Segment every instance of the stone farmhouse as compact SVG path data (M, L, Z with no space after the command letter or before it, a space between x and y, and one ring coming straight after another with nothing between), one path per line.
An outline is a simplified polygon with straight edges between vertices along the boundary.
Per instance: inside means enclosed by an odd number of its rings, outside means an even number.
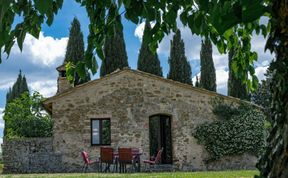
M48 140L37 141L21 142L22 145L28 145L26 150L22 151L28 158L24 160L17 160L27 167L16 169L14 163L6 164L6 172L44 172L57 172L62 171L67 172L80 171L83 164L80 152L85 150L92 155L100 155L100 146L110 146L114 148L125 147L134 147L143 149L142 160L154 155L158 148L163 147L162 163L172 165L178 170L204 170L241 169L254 169L257 158L248 154L224 157L217 161L208 164L204 161L209 156L203 145L198 144L193 135L197 126L206 122L213 122L218 119L212 112L211 100L216 97L222 97L226 103L239 103L241 100L212 92L143 72L126 68L119 70L100 78L72 88L66 79L65 66L61 66L57 68L59 72L58 85L58 91L56 95L46 100L43 105L51 115L54 123L53 137ZM46 168L39 168L39 163L35 162L33 155L38 154L38 160L46 163ZM6 149L11 148L16 142L6 144ZM34 151L30 148L41 147L40 151ZM11 154L21 154L12 151Z

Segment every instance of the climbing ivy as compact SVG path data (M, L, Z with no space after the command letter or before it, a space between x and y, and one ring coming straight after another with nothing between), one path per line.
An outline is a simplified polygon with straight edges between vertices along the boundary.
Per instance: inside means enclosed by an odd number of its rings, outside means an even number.
M213 111L221 120L211 123L206 123L201 125L196 128L195 137L198 139L199 143L204 145L206 149L210 154L207 162L219 159L223 156L234 155L238 154L249 153L253 155L258 156L262 154L265 148L264 124L265 118L264 114L259 110L253 108L246 105L234 106L217 102L214 102L218 104L213 106ZM218 111L228 111L225 116Z

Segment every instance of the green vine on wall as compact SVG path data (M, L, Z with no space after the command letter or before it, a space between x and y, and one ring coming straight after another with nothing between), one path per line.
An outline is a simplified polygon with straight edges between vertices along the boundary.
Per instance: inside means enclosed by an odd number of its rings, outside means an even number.
M199 126L196 129L195 137L198 139L199 143L204 145L210 156L207 161L211 161L219 159L223 156L226 156L239 154L248 153L258 156L262 154L264 150L265 146L265 140L264 127L265 117L263 113L259 110L252 108L252 106L241 104L238 106L229 105L218 99L214 99L213 104L213 113L217 115L220 119L218 121L211 123L206 123Z

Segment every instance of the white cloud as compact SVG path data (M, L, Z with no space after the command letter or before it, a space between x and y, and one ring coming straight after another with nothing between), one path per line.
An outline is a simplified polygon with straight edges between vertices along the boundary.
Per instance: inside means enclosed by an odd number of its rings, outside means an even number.
M144 31L145 26L145 22L143 22L137 26L134 32L134 35L139 38L140 41L142 41L142 39Z
M12 79L4 79L0 81L0 90L7 90L10 86L11 88L14 82L12 81L10 80Z
M23 49L22 54L15 43L8 60L4 60L0 67L0 76L4 76L0 83L0 90L5 93L13 84L16 80L20 69L22 70L22 74L26 76L27 81L29 88L31 92L35 91L39 91L43 96L47 97L51 96L55 94L57 89L57 72L55 68L63 63L64 57L65 55L68 38L66 37L60 39L54 38L50 36L46 36L41 32L38 40L32 36L28 34L25 39L23 45Z
M45 97L50 97L54 95L55 95L55 94L57 90L57 81L55 80L49 80L47 81L38 81L30 83L30 85L29 85L32 91L37 91Z
M43 32L40 32L39 39L34 38L31 34L27 34L25 40L23 44L23 50L21 55L28 56L29 56L32 63L43 66L49 66L54 65L59 62L58 61L58 60L63 59L66 51L66 46L69 38L65 37L60 39L54 38L50 36L44 36ZM16 43L13 47L11 54L12 53L20 53L20 51Z
M268 68L268 66L263 66L265 67L257 67L255 70L255 74L257 77L259 81L263 80L267 77L263 74L266 74L266 72Z
M255 63L255 65L256 67L261 66L265 66L269 65L272 60L275 57L269 51L269 50L265 52L264 50L266 42L267 38L266 40L263 36L257 35L253 35L251 41L251 47L252 51L256 51L258 55L258 59Z
M229 72L224 70L223 70L219 69L221 70L216 70L216 80L217 88L217 92L223 94L223 95L227 95L227 87Z

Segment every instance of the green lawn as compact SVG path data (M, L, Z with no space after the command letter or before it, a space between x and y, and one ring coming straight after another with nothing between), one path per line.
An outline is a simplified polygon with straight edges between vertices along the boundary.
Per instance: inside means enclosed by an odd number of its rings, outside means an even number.
M169 172L161 173L145 173L123 174L99 174L95 173L75 174L74 173L68 174L18 174L8 175L10 174L0 176L0 177L9 178L17 178L41 178L48 177L55 178L59 177L68 178L84 178L88 177L107 178L111 177L114 178L146 178L252 178L257 174L258 176L259 172L257 171L222 171L220 172L177 172L167 173Z

